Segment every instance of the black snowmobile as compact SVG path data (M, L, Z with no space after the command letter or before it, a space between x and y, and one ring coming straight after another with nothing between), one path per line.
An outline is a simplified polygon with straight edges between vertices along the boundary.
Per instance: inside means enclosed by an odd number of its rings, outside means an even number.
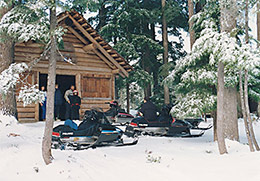
M171 116L170 111L172 106L170 105L165 105L167 106L163 106L161 113L155 121L149 121L141 117L133 119L126 129L127 130L133 134L139 134L155 136L159 136L180 137L198 137L203 135L206 130L210 129L213 125L208 125L208 127L203 128L198 126L197 122L201 121L202 120L197 120L197 121L192 119L186 120L176 119Z
M115 126L110 124L106 117L102 111L94 109L90 111L86 111L83 120L78 127L78 129L76 130L66 125L59 125L53 129L52 138L52 147L56 149L61 149L72 148L76 150L99 147L104 146L122 146L133 145L137 144L138 140L137 136L133 134L133 132L129 129L131 132L126 131L126 132Z
M125 125L126 123L130 123L134 117L134 116L128 113L123 109L121 109L117 101L106 102L110 105L110 109L109 110L105 112L105 116L106 115L108 120L114 125Z

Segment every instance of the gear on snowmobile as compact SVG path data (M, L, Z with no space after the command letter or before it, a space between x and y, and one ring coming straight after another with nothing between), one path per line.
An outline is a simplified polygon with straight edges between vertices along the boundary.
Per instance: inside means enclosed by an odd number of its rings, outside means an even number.
M117 101L111 101L111 102L106 103L110 105L110 109L109 110L105 112L105 114L108 120L114 125L125 125L126 123L130 123L134 116L133 116L125 111L126 110L122 109L121 108Z
M125 132L119 128L113 125L111 125L102 111L97 109L93 109L85 112L83 120L78 127L78 129L74 129L69 126L65 125L59 125L53 129L52 138L52 147L55 148L65 149L70 147L77 150L83 149L92 148L103 146L120 146L133 145L137 144L138 140L137 136L130 129Z
M196 123L192 124L188 121L192 121L192 119L186 120L176 119L171 116L170 111L172 107L172 105L166 105L162 107L161 114L156 118L158 119L151 121L142 117L140 117L133 119L129 125L127 126L126 130L128 130L138 134L163 136L180 137L198 137L203 135L205 131L209 129L213 126L211 125L207 126L209 127L203 128L199 127ZM198 133L193 133L196 132Z

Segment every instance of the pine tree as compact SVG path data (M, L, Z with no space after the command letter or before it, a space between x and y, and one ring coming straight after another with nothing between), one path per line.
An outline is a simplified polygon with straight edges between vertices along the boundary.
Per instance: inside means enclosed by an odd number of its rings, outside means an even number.
M237 87L239 78L239 70L242 67L250 67L250 72L258 72L257 68L259 63L257 56L259 51L244 44L240 39L240 44L237 43L237 36L233 36L237 32L232 32L231 34L224 32L221 33L219 29L219 5L209 2L204 6L202 13L193 16L195 24L194 25L196 32L197 39L194 45L192 52L184 58L177 61L175 69L167 79L174 84L175 92L177 96L176 103L172 110L175 116L181 118L189 116L199 116L205 111L212 111L216 109L217 75L217 66L220 61L224 63L225 67L224 71L225 77L225 87ZM253 91L250 87L249 93ZM237 106L237 103L233 103L233 105ZM216 8L207 8L212 6Z
M47 102L47 106L45 128L44 135L42 143L42 152L43 158L46 164L50 164L52 161L51 146L52 136L54 117L54 111L53 113L54 107L54 94L55 90L56 72L56 61L57 57L56 54L57 50L56 37L55 32L57 24L56 9L56 0L51 0L50 2L52 6L50 6L50 44L51 44L49 64L48 74L47 93L47 98L48 96Z

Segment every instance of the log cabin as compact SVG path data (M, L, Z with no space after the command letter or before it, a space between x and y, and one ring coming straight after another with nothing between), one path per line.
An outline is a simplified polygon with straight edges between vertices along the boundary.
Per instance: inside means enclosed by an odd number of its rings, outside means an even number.
M109 107L108 102L115 99L115 78L118 74L123 77L127 77L129 72L133 70L133 69L121 55L109 45L87 21L83 16L76 11L72 10L73 11L60 13L57 18L59 25L66 29L63 39L64 48L59 49L60 53L58 53L56 73L56 81L63 95L70 85L75 85L80 97L82 98L82 103L80 111L80 114L83 115L85 111L95 107L101 107L105 112ZM31 41L20 43L15 45L15 54L14 58L17 63L23 62L28 63L36 58L40 57L43 51L44 45ZM36 64L28 74L26 81L31 84L36 84L47 87L48 59L47 55ZM19 122L35 122L39 121L40 110L38 104L32 104L25 107L21 102L17 102L18 118ZM64 61L64 57L71 59L74 64L70 64ZM65 108L61 107L61 120L64 115ZM19 84L16 89L19 90Z

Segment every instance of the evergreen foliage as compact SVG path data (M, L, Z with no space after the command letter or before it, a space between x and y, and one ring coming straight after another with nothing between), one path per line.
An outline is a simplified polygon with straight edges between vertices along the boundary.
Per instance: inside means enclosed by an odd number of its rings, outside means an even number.
M116 81L117 92L121 95L126 95L126 85L130 85L130 95L139 96L139 105L142 101L141 100L144 95L144 90L151 85L152 89L152 98L157 104L161 105L163 102L163 87L162 80L166 77L165 71L169 71L173 69L176 60L187 53L183 50L183 40L180 33L180 29L184 29L187 30L188 19L187 12L187 2L179 0L167 0L166 7L166 14L169 34L176 37L174 41L169 41L169 52L171 62L166 66L160 67L163 65L162 56L163 49L161 40L158 41L157 34L161 32L161 0L143 0L139 1L131 0L116 0L108 1L104 0L96 2L92 0L82 4L78 1L70 1L73 8L82 12L88 10L92 12L97 12L97 16L90 19L91 24L96 25L104 39L111 43L118 52L134 67L135 71L130 73L130 77L126 79L118 78ZM132 108L136 107L136 98L130 97L131 105ZM101 24L103 25L101 29L99 29ZM123 94L119 92L123 90Z
M58 38L59 43L62 39L62 35L64 34L64 30L59 26L53 33L49 31L50 26L48 16L46 10L57 5L53 1L43 0L39 1L31 0L25 1L1 1L0 4L2 8L13 6L2 18L0 22L0 26L1 42L5 42L6 40L10 40L15 43L22 42L26 42L32 40L40 42L46 45L47 49L49 44L51 34L55 34ZM23 101L24 105L25 106L34 102L38 102L42 101L44 97L42 92L37 88L37 85L31 85L23 79L21 75L32 68L24 63L19 64L13 63L5 70L0 74L1 79L0 94L4 100L6 94L18 84L18 83L23 84L20 91L17 99Z
M172 110L176 117L194 116L198 116L206 112L214 111L216 108L217 66L219 61L222 61L225 65L225 86L230 87L237 86L239 78L238 75L240 70L246 69L252 72L257 76L258 69L260 61L259 60L259 50L256 49L249 45L244 43L238 44L237 38L236 34L240 31L235 30L229 34L225 33L220 33L219 30L218 20L212 18L211 14L217 15L218 6L217 2L214 9L210 1L209 4L205 5L203 11L193 17L194 25L197 31L201 31L199 37L193 46L191 53L182 59L180 59L176 62L176 66L172 73L165 79L174 85L175 92L177 95L176 103ZM256 99L259 93L257 87L249 91ZM250 80L253 81L252 76Z

